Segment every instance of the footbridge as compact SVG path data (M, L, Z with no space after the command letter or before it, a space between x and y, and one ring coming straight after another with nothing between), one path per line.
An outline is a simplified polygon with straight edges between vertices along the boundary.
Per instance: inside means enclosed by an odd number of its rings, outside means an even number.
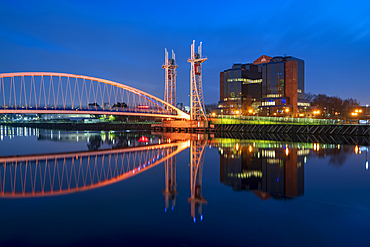
M174 106L150 94L140 90L114 81L88 76L63 73L45 72L19 72L15 73L0 73L0 114L64 114L115 115L136 116L190 120L190 115L180 110Z

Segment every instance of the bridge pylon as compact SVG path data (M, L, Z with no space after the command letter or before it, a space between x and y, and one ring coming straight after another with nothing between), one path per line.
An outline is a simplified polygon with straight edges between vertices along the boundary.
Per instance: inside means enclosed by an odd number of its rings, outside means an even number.
M195 224L196 221L196 214L195 210L197 207L199 217L201 222L203 220L202 207L203 203L207 204L207 200L204 199L202 195L202 177L203 169L204 155L206 143L206 140L191 140L190 159L190 177L191 193L191 197L187 199L191 204L191 216Z
M172 51L172 57L170 60L168 57L168 52L166 48L165 49L165 63L166 64L162 65L162 69L165 69L165 87L164 100L165 102L174 106L176 105L176 75L177 77L176 68L178 67L175 62L175 54L173 50Z
M165 188L162 192L165 197L165 212L167 212L169 207L169 201L171 201L171 210L173 210L176 204L176 196L178 193L176 189L177 185L176 180L176 157L174 156L165 161Z
M196 54L195 49L195 40L193 40L193 44L191 46L191 57L187 61L191 63L190 78L190 116L191 120L200 121L207 121L207 118L205 112L203 96L202 81L202 70L201 65L208 59L202 57L202 43L201 41Z

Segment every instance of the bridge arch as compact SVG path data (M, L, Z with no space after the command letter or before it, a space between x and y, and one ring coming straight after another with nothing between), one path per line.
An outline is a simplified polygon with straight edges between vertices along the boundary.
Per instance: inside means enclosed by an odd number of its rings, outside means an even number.
M61 114L81 114L143 116L152 117L181 119L190 120L190 115L167 103L161 99L143 91L114 81L88 76L64 73L46 72L18 72L14 73L0 73L0 113L38 113Z

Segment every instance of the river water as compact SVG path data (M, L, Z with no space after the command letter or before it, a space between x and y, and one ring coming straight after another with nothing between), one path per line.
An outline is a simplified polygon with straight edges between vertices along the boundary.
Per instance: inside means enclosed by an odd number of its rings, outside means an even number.
M0 223L0 246L85 246L283 246L367 246L370 239L370 172L367 161L368 147L336 144L314 143L302 143L214 138L198 135L193 136L152 133L103 131L102 132L43 130L31 128L0 126Z

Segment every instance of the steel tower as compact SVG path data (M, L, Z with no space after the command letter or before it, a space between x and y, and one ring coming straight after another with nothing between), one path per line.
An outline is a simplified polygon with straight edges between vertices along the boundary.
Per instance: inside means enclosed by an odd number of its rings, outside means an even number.
M164 101L174 106L176 105L176 68L178 67L175 62L175 54L173 50L172 51L172 59L168 59L168 52L166 48L165 49L165 63L166 64L162 65L162 69L165 69L165 88Z
M195 40L193 40L193 44L191 46L191 58L187 61L191 63L190 80L190 86L191 84L190 93L191 93L190 97L190 112L191 120L203 121L207 121L206 115L204 109L203 92L202 85L202 73L201 64L208 59L206 58L202 58L202 41L198 48L198 53L195 52Z

